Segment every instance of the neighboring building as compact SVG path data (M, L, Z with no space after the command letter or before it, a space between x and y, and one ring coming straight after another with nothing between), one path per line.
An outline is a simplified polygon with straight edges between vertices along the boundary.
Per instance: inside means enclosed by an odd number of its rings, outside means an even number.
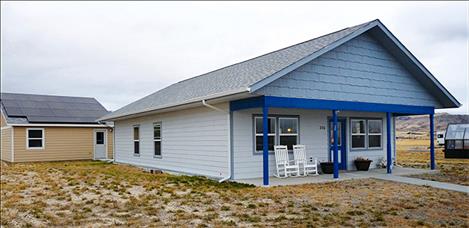
M413 55L395 38L379 20L369 22L332 33L176 83L128 105L100 119L115 122L115 161L139 166L224 179L264 178L264 185L274 173L275 161L272 151L273 145L280 144L285 145L302 144L306 145L308 156L317 158L321 161L333 160L340 169L354 169L353 162L356 157L366 157L373 160L373 166L383 159L387 159L391 173L395 142L394 118L401 115L428 114L433 125L434 109L460 107L459 103ZM338 139L333 143L334 132L338 133ZM334 170L334 177L338 177L338 170ZM432 169L436 165L432 156ZM430 150L434 156L434 145Z
M445 158L469 158L469 124L449 124L446 131L445 142Z
M437 141L438 145L443 146L445 143L445 131L438 131L436 135L437 137Z
M66 160L101 159L111 159L113 155L113 138L112 125L99 124L96 120L109 112L94 98L40 95L8 93L1 93L1 160L11 162L55 161Z

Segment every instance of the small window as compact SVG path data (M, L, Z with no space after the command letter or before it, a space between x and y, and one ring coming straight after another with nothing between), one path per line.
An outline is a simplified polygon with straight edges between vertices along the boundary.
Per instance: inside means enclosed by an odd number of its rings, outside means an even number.
M365 140L366 134L365 130L366 130L365 126L366 122L365 120L351 120L351 128L352 134L351 132L352 138L352 146L351 144L352 149L365 148Z
M368 148L381 148L382 146L382 120L368 120Z
M44 147L44 129L35 129L29 128L31 129L27 129L27 148L30 149L43 149Z
M463 140L455 140L454 149L463 149Z
M263 118L261 117L255 117L255 139L256 151L263 151ZM268 147L269 151L273 151L274 149L276 133L276 122L274 117L268 117Z
M96 132L96 143L97 145L101 145L104 144L104 132Z
M296 118L279 118L279 145L286 145L289 150L293 150L293 145L296 145L298 142L298 119Z
M139 142L139 126L134 126L133 129L133 134L134 150L134 154L138 155L140 154L139 149L140 149Z
M465 140L464 141L464 148L465 150L469 150L469 140L467 139ZM466 133L467 135L467 130Z
M162 153L161 152L162 133L161 128L161 123L154 123L154 129L153 127L154 135L154 156L157 157L161 157Z

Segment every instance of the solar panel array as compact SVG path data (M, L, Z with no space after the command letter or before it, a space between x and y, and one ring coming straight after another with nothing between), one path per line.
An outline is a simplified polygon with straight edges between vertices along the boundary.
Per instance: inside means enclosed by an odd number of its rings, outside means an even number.
M26 117L30 123L96 123L96 119L102 117L109 112L94 98L57 96L42 95L24 94L2 93L1 96L1 101L6 113L8 117Z

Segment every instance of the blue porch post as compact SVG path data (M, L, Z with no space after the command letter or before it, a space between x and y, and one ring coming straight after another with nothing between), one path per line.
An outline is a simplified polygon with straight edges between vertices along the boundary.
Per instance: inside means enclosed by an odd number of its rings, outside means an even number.
M268 158L269 160L268 153L268 126L268 116L269 108L264 103L263 105L263 184L266 186L270 185L269 184L269 169Z
M392 113L388 112L386 114L386 130L387 148L387 163L386 165L388 174L392 173L392 160L391 141L391 114Z
M436 166L435 161L434 141L434 114L430 114L430 150L430 166L431 170L434 170Z
M332 110L333 122L333 135L334 139L333 148L333 177L335 178L339 178L339 173L338 154L338 123L337 110Z

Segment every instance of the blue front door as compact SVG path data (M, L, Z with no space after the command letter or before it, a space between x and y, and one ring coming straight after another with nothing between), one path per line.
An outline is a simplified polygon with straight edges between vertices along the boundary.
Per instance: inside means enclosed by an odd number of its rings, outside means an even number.
M347 145L346 140L346 120L342 118L338 120L338 143L339 165L339 169L344 170L348 169L347 168L346 146ZM328 139L329 145L329 150L330 154L329 155L330 161L333 161L333 145L334 141L333 132L333 123L331 118L329 121L329 141Z

